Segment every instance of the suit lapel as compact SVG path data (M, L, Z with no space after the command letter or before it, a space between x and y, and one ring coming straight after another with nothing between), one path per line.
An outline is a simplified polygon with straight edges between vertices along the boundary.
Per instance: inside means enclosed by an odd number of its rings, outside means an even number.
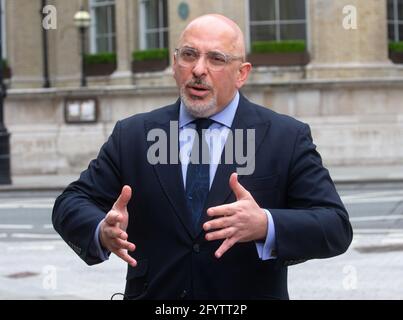
M256 110L246 98L241 93L239 103L231 129L233 140L235 137L235 129L242 129L243 133L243 150L247 150L246 129L255 129L255 156L257 158L258 150L270 126L270 122L263 122L261 118L257 114ZM230 196L232 192L229 186L229 179L231 174L236 171L237 167L235 155L235 148L233 148L232 157L233 161L229 164L225 164L225 156L224 151L221 156L221 162L218 166L206 203L203 213L198 226L197 233L199 235L202 230L202 226L209 218L206 213L208 208L224 204ZM243 176L239 176L239 181L242 182ZM227 139L226 146L229 143Z
M218 165L214 180L206 201L206 205L196 231L192 226L191 215L186 203L181 164L178 160L177 163L171 163L168 157L168 164L157 164L153 166L157 177L163 191L167 196L174 209L176 214L191 237L196 238L202 231L202 226L206 221L210 219L206 214L206 210L211 207L224 204L230 196L232 192L229 186L229 178L232 173L236 171L237 167L234 148L232 156L234 160L231 164L225 164L225 156L224 151L221 157L221 163ZM255 158L262 142L270 126L270 122L263 122L261 118L257 114L256 110L246 98L241 95L238 107L231 129L234 138L235 129L243 129L244 134L243 145L243 150L246 150L246 129L255 129ZM166 115L154 121L145 121L145 130L148 132L153 129L160 129L167 133L168 150L170 150L170 143L171 139L170 124L171 121L178 121L179 113L180 99L177 103L167 108ZM172 139L179 151L179 145L178 136ZM148 148L155 142L147 141ZM242 176L239 176L239 181L242 182Z
M167 134L167 138L168 147L167 145L168 155L167 164L162 164L160 163L153 166L163 191L167 196L174 209L176 214L190 235L190 236L195 237L195 232L192 227L191 216L186 204L181 165L177 158L175 163L171 163L170 155L171 142L170 122L175 120L178 124L180 100L176 104L168 107L166 116L160 118L153 121L145 121L145 128L147 133L154 129L161 129ZM172 138L172 142L175 143L174 150L179 147L179 141L177 136ZM152 141L147 141L149 149L154 142ZM176 156L178 155L178 151L176 151Z

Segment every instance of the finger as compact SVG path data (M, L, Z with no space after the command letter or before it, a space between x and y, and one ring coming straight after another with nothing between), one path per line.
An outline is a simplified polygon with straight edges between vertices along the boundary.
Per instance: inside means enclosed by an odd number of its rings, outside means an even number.
M121 214L119 212L112 210L107 214L105 218L105 222L110 226L114 226L121 222L123 218Z
M126 250L121 249L114 252L114 253L123 260L133 267L136 267L137 265L137 261L129 255L126 251Z
M119 211L125 211L126 208L129 201L130 201L132 194L132 190L130 186L126 185L122 188L122 189L121 193L119 197L116 201L112 208L114 208Z
M105 227L104 231L108 238L113 239L119 238L123 240L127 240L128 236L126 232L117 227L107 227L109 226Z
M221 229L226 228L232 225L232 219L227 217L221 217L223 218L219 218L211 220L205 223L204 222L203 229L206 231L217 229Z
M227 238L216 251L215 254L216 258L221 258L223 254L229 250L237 241L238 240L234 237L230 238Z
M245 199L250 197L250 195L249 191L244 188L238 181L238 176L236 172L232 173L230 177L229 184L230 188L231 188L235 195L237 200Z
M134 244L125 240L118 239L114 239L111 243L114 252L115 251L123 249L131 252L135 251L136 247Z
M235 234L236 230L235 228L227 228L216 231L207 233L205 237L207 239L205 240L211 241L220 239L224 239L232 237Z
M208 216L227 216L235 214L237 208L236 203L229 203L231 204L226 204L209 208L207 211Z

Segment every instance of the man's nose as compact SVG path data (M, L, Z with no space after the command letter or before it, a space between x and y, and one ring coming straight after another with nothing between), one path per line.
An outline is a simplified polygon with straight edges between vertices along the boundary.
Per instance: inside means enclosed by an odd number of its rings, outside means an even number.
M208 69L206 56L202 54L199 58L194 66L192 71L195 77L200 77L206 74L207 74L207 69Z

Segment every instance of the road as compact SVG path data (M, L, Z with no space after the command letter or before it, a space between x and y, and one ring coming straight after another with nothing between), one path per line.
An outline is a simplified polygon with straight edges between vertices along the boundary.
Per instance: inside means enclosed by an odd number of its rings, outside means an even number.
M289 268L289 292L292 299L383 299L398 300L403 299L403 183L394 183L392 184L359 184L339 185L338 190L349 213L354 232L354 239L349 249L345 254L330 259L309 261L303 264Z
M47 192L1 192L0 197L0 253L0 299L109 299L111 295L124 289L126 267L119 259L113 256L107 263L91 267L87 266L62 240L54 230L51 223L51 213L57 193Z
M113 255L109 261L100 265L89 267L75 255L53 230L51 223L51 211L57 193L47 192L0 192L0 270L0 299L109 299L113 294L124 290L126 266ZM354 231L354 240L348 251L343 255L329 259L309 261L289 268L289 290L291 299L403 299L403 184L359 184L339 185L338 190L349 212Z
M0 240L8 242L19 241L32 241L55 240L60 238L54 231L50 220L52 207L57 193L41 192L34 193L24 192L2 192L0 196Z

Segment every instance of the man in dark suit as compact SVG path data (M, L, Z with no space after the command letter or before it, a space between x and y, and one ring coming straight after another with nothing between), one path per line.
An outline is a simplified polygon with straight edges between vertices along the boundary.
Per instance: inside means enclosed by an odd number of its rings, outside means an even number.
M239 91L245 82L251 69L250 63L245 62L245 48L242 32L232 20L220 15L206 15L193 20L182 33L174 57L174 76L180 92L180 98L175 104L119 121L97 157L81 175L79 179L68 186L56 201L53 212L53 224L62 237L85 262L91 265L107 260L111 251L128 263L125 296L130 299L287 299L287 266L311 259L332 257L346 251L352 239L352 230L347 213L313 143L308 125L249 102ZM236 156L238 146L253 151L247 174L241 174L239 162L227 160L226 155ZM160 145L170 151L167 161L155 161L161 154L151 152L155 147L151 139L161 132L167 135ZM186 153L186 139L182 139L189 128L192 132ZM220 139L209 139L207 134L215 129ZM194 154L208 155L208 165ZM180 161L173 161L175 150L180 150ZM249 129L254 135L247 135Z

